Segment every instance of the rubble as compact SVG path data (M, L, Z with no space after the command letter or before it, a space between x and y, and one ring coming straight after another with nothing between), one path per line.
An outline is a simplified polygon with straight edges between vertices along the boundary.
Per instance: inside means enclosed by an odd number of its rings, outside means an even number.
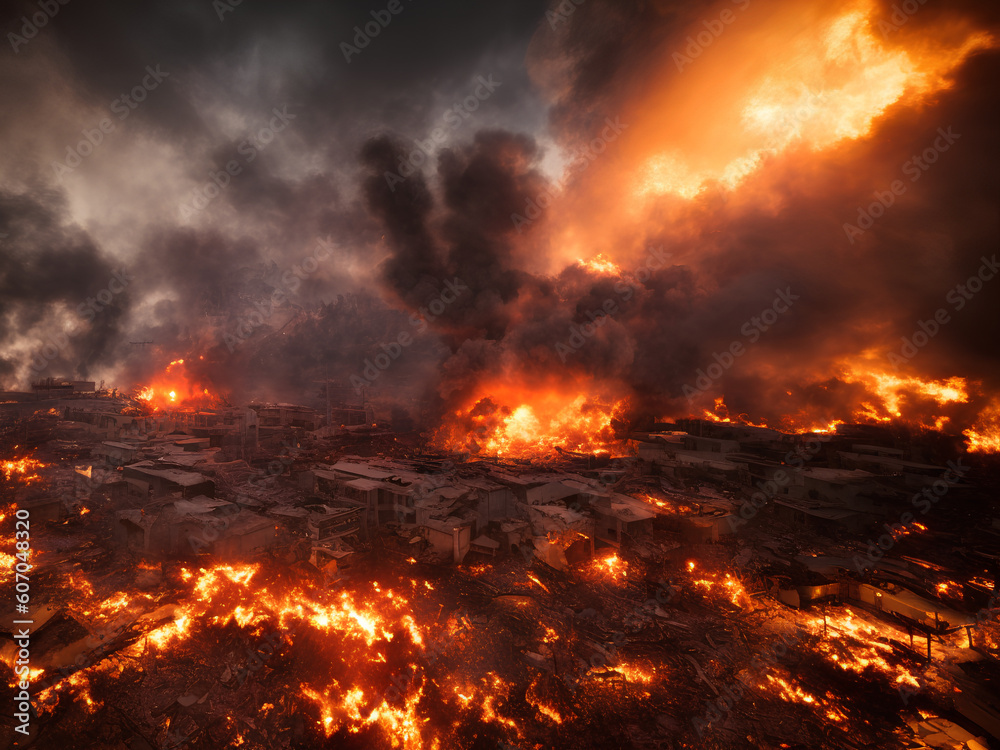
M768 747L805 741L812 747L986 747L1000 725L991 681L982 677L1000 655L1000 630L983 613L995 584L1000 538L991 525L964 526L967 515L991 506L970 472L947 482L947 502L914 522L898 522L916 491L947 479L948 464L909 460L909 449L826 435L818 438L700 424L696 436L678 428L634 436L631 454L598 460L563 452L535 462L417 453L406 447L364 456L351 451L356 434L326 423L319 410L287 405L255 407L257 440L240 439L237 458L212 431L239 409L90 422L106 405L71 415L101 430L80 432L72 421L55 422L35 454L44 468L15 497L37 523L34 579L48 600L35 613L40 735L55 743L68 732L96 732L109 747L138 740L162 747L291 747L347 738L374 743L387 736L410 748L447 736L461 747L473 733L510 746L552 746L554 736L580 747L728 746L744 735ZM107 430L130 430L137 421L149 431L108 440ZM974 554L952 552L958 538L977 541ZM11 646L1 645L0 658L11 664Z

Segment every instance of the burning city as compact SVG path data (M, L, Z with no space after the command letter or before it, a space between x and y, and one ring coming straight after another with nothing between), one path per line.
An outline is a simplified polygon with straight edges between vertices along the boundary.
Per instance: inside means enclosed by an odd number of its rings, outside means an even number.
M0 713L0 749L184 750L671 748L997 748L1000 744L1000 284L995 80L1000 72L1000 10L987 2L525 0L482 6L445 0L357 7L344 3L55 3L17 0L0 18L11 52L0 61L0 87L17 107L0 125Z

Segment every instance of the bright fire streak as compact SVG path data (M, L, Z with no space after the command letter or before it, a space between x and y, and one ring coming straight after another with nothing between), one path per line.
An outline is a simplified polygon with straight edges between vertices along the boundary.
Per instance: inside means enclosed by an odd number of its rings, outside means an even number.
M715 397L712 411L707 409L703 411L703 418L709 421L720 423L739 424L755 427L767 427L766 423L756 424L750 421L745 414L738 415L737 419L733 420L730 416L729 410L724 401L724 396Z
M8 481L15 478L27 483L39 480L40 477L36 470L40 468L44 468L47 465L28 456L23 458L7 460L0 462L0 468L3 472L4 478Z
M807 704L812 704L816 702L815 697L804 691L799 686L789 683L786 679L768 674L766 679L778 688L780 696L785 700L789 702L799 702Z
M527 574L527 578L536 584L548 593L550 591L547 586L543 583L534 575L529 573Z
M669 85L674 96L672 113L694 104L687 86L708 88L709 76L726 77L715 88L738 81L744 93L732 109L719 108L718 103L701 108L724 122L728 116L740 123L708 147L703 140L719 133L708 124L694 135L663 129L665 148L648 160L638 174L638 195L674 194L690 200L715 181L730 190L756 171L769 156L781 153L798 143L819 151L846 139L857 139L870 134L873 122L898 101L916 102L950 85L946 78L971 52L994 46L995 40L987 33L965 31L961 42L916 43L908 50L886 44L878 32L879 14L874 0L858 0L843 7L840 15L810 25L809 30L790 39L784 29L800 25L801 19L792 19L755 32L758 49L770 37L768 70L734 67L731 75L704 59L688 62L693 70ZM748 41L736 28L749 29L753 22L749 17L738 17L708 51L719 60L740 55ZM666 103L654 102L646 107L654 121ZM679 64L676 57L664 64L673 68ZM682 41L674 53L684 55ZM655 123L643 123L643 132Z
M843 364L838 378L847 384L861 384L871 396L849 415L852 420L863 422L889 422L895 419L909 419L916 422L921 422L921 416L907 413L907 400L928 399L940 406L955 403L967 403L969 399L966 380L961 377L952 377L942 380L925 380L912 376L904 377L868 368L863 364ZM835 419L825 424L817 424L806 417L786 417L781 420L781 429L802 433L832 434L844 420ZM706 420L722 423L736 423L759 427L767 427L766 421L760 424L753 424L743 414L736 420L731 419L723 397L716 397L713 410L704 410L703 415ZM945 417L935 417L932 423L924 426L941 429L949 419ZM997 409L998 425L1000 425L1000 409Z
M916 377L902 377L882 372L853 369L842 377L847 383L862 383L867 390L878 396L882 402L879 409L895 417L902 417L901 401L908 394L930 398L942 406L948 403L966 403L968 399L965 379L960 377L952 377L942 381L924 381Z
M859 674L872 669L890 676L897 683L905 683L919 688L917 678L902 666L894 667L887 661L886 656L891 656L894 651L892 646L881 641L893 639L897 634L874 624L856 618L852 610L848 609L841 615L827 616L825 628L823 618L814 619L809 623L815 634L823 636L818 649L841 669Z
M603 254L599 254L592 259L585 261L581 259L577 260L578 265L601 275L607 275L620 276L622 272L621 268L609 259Z
M837 430L837 426L844 424L843 420L834 420L825 426L817 426L808 428L807 432L818 434L835 434Z
M995 398L978 416L974 424L968 429L963 432L968 441L968 451L982 453L1000 453L1000 399Z
M563 723L563 718L556 708L537 695L538 681L537 677L527 689L525 695L526 702L537 710L539 714L557 724Z

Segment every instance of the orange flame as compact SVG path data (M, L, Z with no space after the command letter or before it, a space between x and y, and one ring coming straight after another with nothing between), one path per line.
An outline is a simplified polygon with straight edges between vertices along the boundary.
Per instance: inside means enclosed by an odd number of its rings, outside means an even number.
M582 394L574 396L561 391L517 392L503 388L493 388L490 394L479 398L468 407L451 414L435 434L433 441L440 448L452 451L466 451L504 457L521 458L544 455L557 447L574 452L610 452L616 438L611 427L613 416L624 407L622 401L610 405L593 400Z
M862 387L865 394L855 408L842 408L849 413L833 418L827 415L796 414L781 417L773 427L787 432L827 434L837 433L837 426L847 422L862 423L888 423L899 419L925 428L941 430L950 421L950 417L932 413L955 404L969 403L969 391L966 379L956 376L941 380L925 380L915 376L899 376L860 365L844 366L838 377L841 382ZM768 420L764 417L759 424L750 421L748 415L742 414L733 420L722 396L716 398L712 410L704 409L702 417L710 421L769 428ZM1000 440L1000 406L995 411L995 425L991 430L989 421L991 412L989 408L980 415L982 426L973 439L967 430L966 436L977 445L989 445L990 435Z
M29 484L39 481L41 478L37 471L47 465L31 457L23 457L21 458L14 458L0 462L0 470L2 470L5 480L9 481L14 480Z
M980 453L1000 453L1000 399L994 398L990 403L979 415L974 425L963 432L968 441L968 451Z
M948 28L937 41L911 44L907 50L891 44L878 33L878 8L874 0L859 0L838 7L834 15L802 22L811 4L794 4L766 19L748 12L733 24L744 32L722 36L714 45L730 52L714 60L700 59L683 75L648 88L655 93L646 101L642 112L628 115L637 124L632 133L654 133L654 142L627 145L647 152L636 171L635 193L639 196L674 195L691 200L712 183L733 189L761 167L768 158L802 144L813 150L828 149L843 140L863 138L891 105L903 101L917 103L950 85L946 77L970 54L996 44L991 35L966 28ZM721 67L731 55L746 59L763 43L770 43L771 54L736 70ZM678 120L677 111L699 112L692 121ZM726 89L726 96L719 96L719 87Z
M153 382L141 388L137 394L137 398L148 403L155 410L168 410L184 406L193 407L212 405L218 400L205 385L199 382L196 377L187 371L184 358L170 362L162 374L155 378Z

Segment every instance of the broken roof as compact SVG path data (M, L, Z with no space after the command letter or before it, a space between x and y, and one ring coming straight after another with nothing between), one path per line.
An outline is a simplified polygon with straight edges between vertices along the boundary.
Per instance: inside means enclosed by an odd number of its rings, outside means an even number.
M377 490L385 486L383 482L378 481L371 479L359 478L345 482L346 486L363 491Z
M221 507L228 506L235 507L233 503L221 500L209 498L203 495L199 495L186 500L182 499L174 501L173 506L178 513L185 514L199 514L211 512Z
M803 476L812 478L829 483L841 484L864 483L874 479L876 475L870 472L859 469L842 469L819 467L808 467L801 470Z
M135 443L129 443L113 441L105 441L100 445L125 450L137 450L144 446L143 444Z
M640 501L627 502L616 500L611 502L610 507L610 514L624 522L632 522L655 518L656 514L652 512ZM606 515L609 513L606 505L603 509L599 506L595 506L598 511ZM615 496L619 498L624 496Z
M779 505L785 506L815 517L835 521L842 520L860 515L859 511L833 506L810 505L794 502L796 501L775 498L774 502Z
M581 491L578 487L570 486L560 481L553 481L539 486L530 488L526 490L526 499L531 504L535 504L559 500L574 495L579 494Z
M125 471L130 471L167 480L182 486L192 486L207 481L205 477L198 473L173 468L159 467L153 461L142 461L125 467Z
M393 476L392 472L377 469L365 463L357 463L345 461L340 461L330 467L332 471L372 479L387 479Z

